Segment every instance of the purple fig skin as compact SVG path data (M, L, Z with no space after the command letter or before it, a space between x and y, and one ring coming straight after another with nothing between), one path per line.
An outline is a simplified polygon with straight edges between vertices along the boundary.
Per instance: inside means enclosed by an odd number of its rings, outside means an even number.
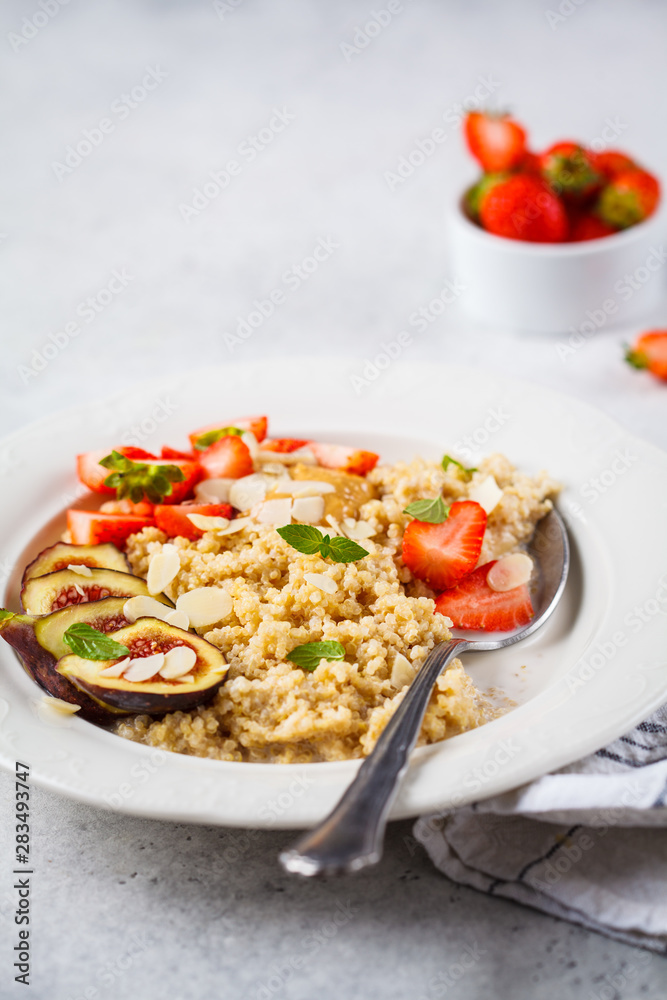
M101 725L108 725L118 717L82 691L77 689L67 678L57 672L55 657L41 646L37 640L33 625L35 617L27 615L16 615L0 622L0 634L13 648L29 676L49 695L72 704L80 705L81 709L77 714L88 721Z

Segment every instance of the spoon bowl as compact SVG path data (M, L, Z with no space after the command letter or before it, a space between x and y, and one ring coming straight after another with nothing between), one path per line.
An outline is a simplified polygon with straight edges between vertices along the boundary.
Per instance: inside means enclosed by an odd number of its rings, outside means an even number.
M387 819L401 780L407 769L409 756L416 743L425 711L435 682L455 657L463 653L496 650L516 643L537 631L553 613L564 591L570 564L569 542L564 522L556 510L552 510L539 521L527 550L534 563L534 581L531 588L535 615L528 625L507 633L489 633L452 630L452 640L439 644L429 653L399 706L337 805L324 821L297 841L294 846L280 855L280 863L287 871L307 876L349 873L380 861Z

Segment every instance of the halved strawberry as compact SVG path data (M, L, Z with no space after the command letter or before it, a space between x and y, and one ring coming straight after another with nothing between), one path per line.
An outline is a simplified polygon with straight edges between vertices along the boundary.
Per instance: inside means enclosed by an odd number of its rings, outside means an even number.
M199 455L195 451L186 452L174 449L167 446L163 446L160 453L160 457L171 462L183 460L186 461L198 461Z
M417 578L425 582L435 590L443 590L454 586L475 568L481 551L487 520L486 511L475 501L457 501L451 505L447 519L441 523L430 523L414 520L407 525L403 536L402 553L404 563Z
M199 438L216 430L228 427L233 427L245 431L251 431L255 436L258 442L263 441L266 436L268 428L268 418L265 416L249 416L226 421L222 421L205 426L189 434L189 438L193 448L195 448L196 443Z
M104 481L109 475L109 470L100 465L99 461L110 453L110 448L76 455L77 475L81 483L94 492L110 495L115 495L116 489L104 486Z
M93 545L110 542L122 548L130 535L140 531L145 527L154 526L155 522L152 517L142 517L128 515L69 509L67 513L67 525L73 543L79 545Z
M196 484L202 477L203 473L198 461L192 458L175 460L163 460L139 449L127 448L115 449L131 461L149 465L169 464L179 466L185 478L181 481L172 483L172 492L164 498L164 503L179 503L189 498ZM104 481L110 474L110 470L100 465L100 460L111 453L112 449L90 452L77 456L77 471L80 481L94 492L110 495L116 495L116 489L104 485ZM137 451L142 451L142 455L136 455Z
M456 628L491 631L509 631L529 623L534 613L528 588L525 584L504 592L498 592L491 589L486 581L490 568L495 565L495 560L481 566L468 575L456 586L441 593L436 600L436 610L449 617Z
M126 457L133 461L143 462L144 461L155 461L158 456L141 448L132 446L124 446L117 450Z
M654 330L642 334L636 341L633 347L626 352L626 361L637 369L647 369L659 379L667 381L667 330Z
M170 537L180 536L192 540L196 540L204 535L204 531L196 527L189 519L188 514L199 514L212 517L223 517L229 519L233 518L233 508L228 504L198 504L194 503L179 505L155 505L155 519L157 526Z
M526 152L526 132L520 124L504 114L495 115L487 112L469 112L464 123L464 133L470 151L482 166L485 172L492 173L512 170L521 164Z
M364 475L375 467L379 459L379 455L370 451L360 450L350 446L308 441L307 445L313 452L319 465L359 475Z
M228 435L220 439L200 454L200 464L204 478L239 478L251 474L254 470L253 460L246 444L237 436Z
M262 442L262 450L271 451L281 453L290 453L308 444L307 440L283 438L277 439L267 439Z

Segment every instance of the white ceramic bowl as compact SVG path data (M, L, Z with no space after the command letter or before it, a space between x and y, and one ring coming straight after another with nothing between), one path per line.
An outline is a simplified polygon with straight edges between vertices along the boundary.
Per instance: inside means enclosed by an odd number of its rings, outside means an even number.
M656 213L644 222L612 236L578 243L543 244L518 241L492 235L469 220L459 200L451 209L448 228L452 265L455 276L465 285L460 302L471 317L497 325L544 333L553 333L577 330L589 334L601 328L633 320L657 305L664 290L667 256L667 247L663 244L666 215L664 197Z

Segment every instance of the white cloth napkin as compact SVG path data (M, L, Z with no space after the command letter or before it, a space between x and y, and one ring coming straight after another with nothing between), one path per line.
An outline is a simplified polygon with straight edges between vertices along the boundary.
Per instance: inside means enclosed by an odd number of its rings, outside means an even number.
M667 704L633 731L589 757L516 790L460 809L417 820L413 835L423 844L437 868L453 880L491 895L502 896L587 927L624 942L667 954L667 797Z

